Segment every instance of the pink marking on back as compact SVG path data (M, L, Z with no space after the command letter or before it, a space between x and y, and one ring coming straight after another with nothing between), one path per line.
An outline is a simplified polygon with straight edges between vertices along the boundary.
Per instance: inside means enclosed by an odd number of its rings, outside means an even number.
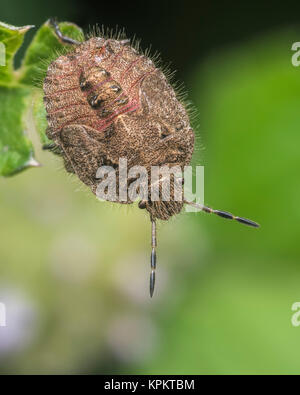
M105 119L99 119L95 113L86 114L81 116L78 116L58 127L54 130L54 134L58 133L65 127L74 124L83 119L89 119L89 126L94 127L97 131L101 132L107 129L107 127L113 123L118 116L138 110L140 106L140 96L139 92L133 95L132 90L148 76L157 70L154 66L153 69L140 75L130 86L126 93L125 88L113 101L114 104L124 94L130 98L130 94L134 97L126 104L115 111ZM59 75L60 80L61 79L71 75L80 75L80 73L87 71L96 65L104 64L113 54L114 56L109 65L104 66L107 71L111 70L117 65L117 60L121 57L124 50L124 47L116 53L110 52L107 48L107 44L109 40L107 40L101 48L99 53L95 53L99 59L98 63L97 61L90 62L90 58L86 56L81 56L80 65L77 65L77 70L72 73L67 73L63 75ZM144 59L144 56L140 56L131 62L122 73L118 79L122 88L121 82L123 82L126 75L133 67ZM112 75L89 89L81 92L87 100L88 94L96 88L96 89L108 82L113 80ZM88 102L86 103L75 104L64 106L47 114L52 115L59 111L75 106L82 105L88 105ZM78 86L54 92L47 97L49 97L79 88ZM108 55L104 59L100 56L105 54L107 49Z
M97 124L98 128L96 129L100 132L101 132L107 129L108 126L112 124L115 119L116 118L120 115L124 114L128 112L136 111L139 107L139 104L135 102L136 103L131 103L127 106L111 115L109 118L103 121L98 121Z
M51 112L48 112L47 110L48 115L51 115L56 113L60 111L71 107L78 106L86 106L88 105L87 101L86 103L74 103L69 105L63 106Z
M141 56L139 57L130 63L129 65L121 75L121 77L120 81L124 81L123 80L127 72L136 64L144 58Z
M55 79L61 79L71 76L77 75L79 74L80 76L80 71L78 72L79 71L74 71L70 73L65 73L53 76L54 75L50 75L52 74L46 76L46 78L51 80L53 81Z
M96 88L98 88L105 84L107 82L112 81L112 77L107 77L105 80L97 84L91 88L85 91L83 91L87 94L86 96L92 91Z
M118 59L123 54L124 50L124 46L123 46L120 51L119 50L113 59L112 59L110 67L112 68L110 69L107 70L110 71L115 67L115 66Z
M131 86L129 90L130 93L132 89L132 88L137 85L141 80L141 83L144 79L145 78L149 75L155 72L156 71L155 67L154 69L150 71L145 73L141 76L138 78L137 79Z
M62 90L53 92L50 94L45 95L45 97L51 97L56 95L62 93L70 91L77 89L78 89L78 86L74 87L73 87L66 89Z

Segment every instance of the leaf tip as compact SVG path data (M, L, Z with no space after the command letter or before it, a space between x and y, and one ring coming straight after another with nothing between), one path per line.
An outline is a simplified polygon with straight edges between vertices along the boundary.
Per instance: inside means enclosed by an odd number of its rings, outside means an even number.
M35 28L35 25L26 25L28 26L24 26L20 28L19 27L19 32L22 34L28 33L26 32L33 28Z
M32 157L26 162L27 163L23 166L26 168L31 167L42 167L42 163L41 165L37 160Z

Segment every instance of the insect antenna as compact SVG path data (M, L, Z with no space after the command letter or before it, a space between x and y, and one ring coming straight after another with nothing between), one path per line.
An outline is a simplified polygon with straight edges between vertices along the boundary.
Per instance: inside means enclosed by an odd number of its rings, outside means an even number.
M251 220L241 217L236 216L230 213L225 211L217 210L211 208L198 203L191 202L186 200L184 200L185 203L200 210L210 214L215 214L223 218L228 219L235 220L245 225L246 225L258 228L260 225L257 223Z
M151 264L150 283L150 297L152 297L154 292L155 282L156 259L156 248L157 244L156 233L156 222L152 217L151 219L152 233L151 244L152 248L151 257Z
M60 29L58 24L55 19L56 18L50 18L49 20L49 24L53 27L57 36L63 43L75 45L79 45L82 43L78 41L66 36L64 36Z

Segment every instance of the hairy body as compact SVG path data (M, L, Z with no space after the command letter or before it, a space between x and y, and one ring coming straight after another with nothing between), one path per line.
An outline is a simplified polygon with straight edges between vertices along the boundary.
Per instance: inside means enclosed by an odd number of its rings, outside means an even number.
M53 151L63 156L66 170L75 174L96 194L98 182L97 171L101 166L112 166L118 174L120 158L126 158L128 168L143 166L148 174L148 180L151 180L151 166L164 166L179 168L183 173L183 168L190 163L194 147L194 135L186 108L179 99L161 69L157 68L149 57L139 53L127 40L108 39L101 37L93 37L82 43L64 36L53 19L51 23L57 36L62 42L73 46L69 53L59 57L50 64L43 86L44 92L44 103L46 108L48 121L47 136L54 141ZM175 177L170 177L170 199L165 202L159 178L159 198L156 202L151 200L151 183L148 182L148 199L140 202L139 207L149 212L152 226L151 250L150 296L154 291L156 262L156 219L166 220L181 211L185 202L205 212L212 213L227 219L235 220L248 226L259 227L257 223L224 211L215 210L200 204L176 199L178 189L182 193L182 184L175 183ZM117 202L132 204L131 200Z
M151 59L138 53L127 41L94 37L77 46L70 54L58 57L49 67L44 83L44 101L47 112L48 125L47 134L60 148L68 171L76 173L80 179L96 193L97 185L96 172L101 165L111 165L118 171L119 158L127 158L129 168L137 165L144 166L150 174L151 166L159 165L178 166L182 169L190 163L194 146L194 136L185 107L177 98L174 90L161 70L155 66ZM151 198L142 204L149 212L152 219L168 220L170 216L181 212L183 202L174 201L171 194L171 201L151 202ZM133 203L129 199L126 203Z

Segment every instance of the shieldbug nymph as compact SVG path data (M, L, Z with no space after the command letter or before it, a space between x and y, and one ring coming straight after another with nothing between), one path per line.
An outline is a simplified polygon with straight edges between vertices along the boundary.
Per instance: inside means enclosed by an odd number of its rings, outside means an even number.
M112 166L118 171L119 158L126 158L129 168L137 165L142 166L149 172L152 166L178 166L182 169L190 163L194 147L194 133L191 127L188 112L161 69L155 66L154 62L131 45L130 40L99 37L93 37L81 43L63 35L55 21L51 20L54 31L60 40L70 47L70 52L60 56L49 65L43 85L45 106L47 113L48 126L46 134L54 143L44 147L61 153L67 171L73 173L96 194L98 182L96 175L98 168L104 165ZM156 220L166 220L180 212L185 204L190 204L205 212L210 213L258 228L258 224L250 220L194 203L186 200L178 201L171 196L170 200L151 200L151 193L149 199L139 201L139 207L148 211L152 225L152 241L150 287L150 297L154 293L156 261ZM171 179L171 190L175 191L175 180Z

